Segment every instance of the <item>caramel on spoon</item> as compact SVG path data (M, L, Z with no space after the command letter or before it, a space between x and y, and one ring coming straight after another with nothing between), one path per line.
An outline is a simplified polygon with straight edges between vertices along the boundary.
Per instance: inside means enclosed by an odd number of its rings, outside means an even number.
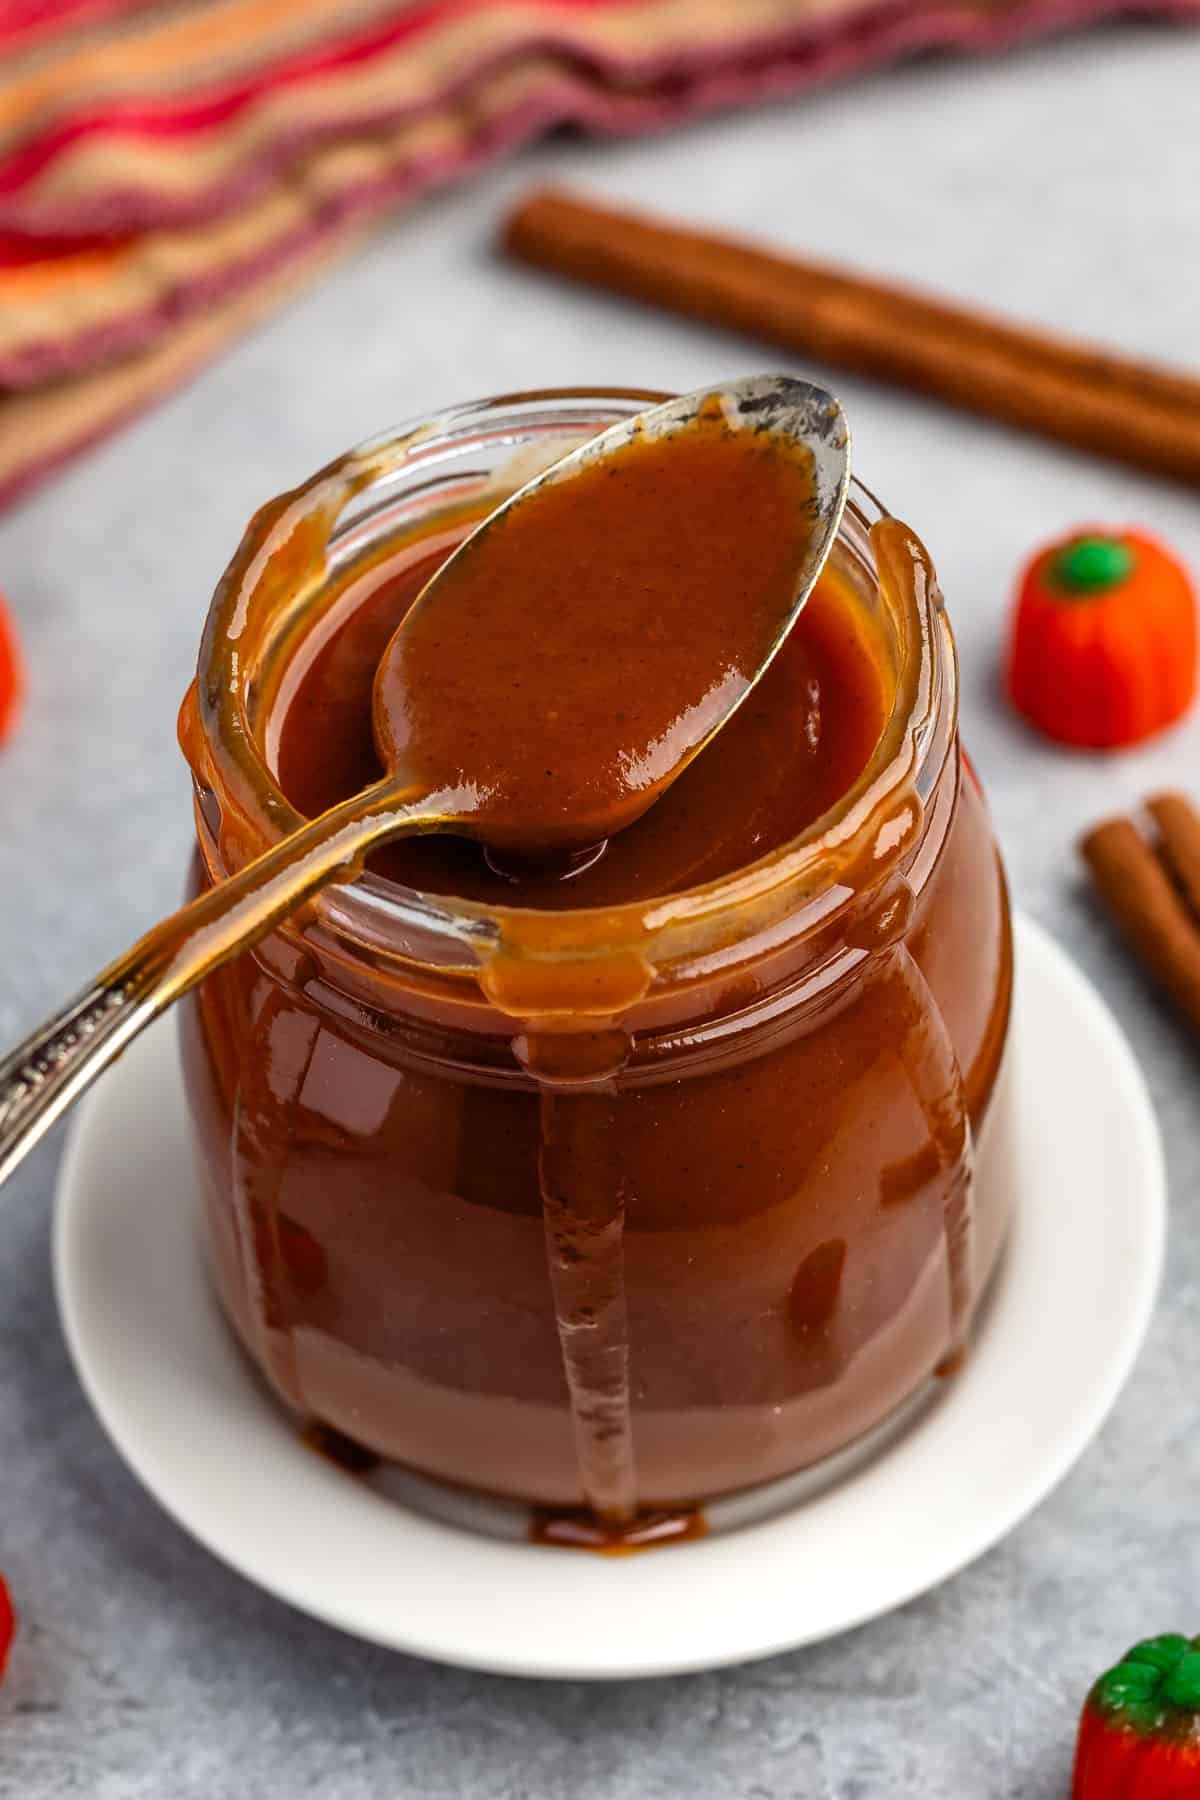
M374 683L373 726L386 777L333 808L161 923L0 1064L0 1181L109 1061L145 1026L215 967L254 944L321 887L353 876L373 849L400 835L448 831L475 837L502 858L562 856L586 850L634 822L710 741L765 671L817 581L837 533L849 482L849 435L838 401L818 387L788 377L755 377L701 390L621 422L541 473L482 522L429 581L385 651ZM689 505L692 481L701 470L719 477L722 507ZM697 609L693 597L701 573L723 604Z

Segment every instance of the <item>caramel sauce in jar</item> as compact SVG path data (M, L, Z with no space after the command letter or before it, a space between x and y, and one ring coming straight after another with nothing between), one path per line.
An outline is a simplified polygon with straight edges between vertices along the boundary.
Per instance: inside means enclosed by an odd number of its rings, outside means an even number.
M453 1484L529 1503L537 1542L612 1550L679 1541L702 1530L703 1503L819 1462L877 1424L962 1349L1007 1223L999 1189L977 1183L1008 1026L1012 958L1004 882L981 794L958 746L953 645L933 573L918 540L857 489L828 570L773 667L733 720L648 813L589 860L512 869L450 836L394 844L196 992L183 1013L184 1059L214 1278L232 1324L282 1402L374 1453ZM180 732L196 778L197 883L231 870L307 816L377 778L368 697L381 649L424 579L485 510L544 463L647 398L566 393L464 408L348 457L257 517L216 598Z

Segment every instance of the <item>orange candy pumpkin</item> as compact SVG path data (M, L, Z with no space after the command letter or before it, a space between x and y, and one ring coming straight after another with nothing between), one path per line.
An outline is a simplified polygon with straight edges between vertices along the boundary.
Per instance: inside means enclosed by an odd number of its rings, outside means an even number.
M1166 548L1145 533L1089 531L1043 549L1024 571L1016 602L1007 672L1009 694L1019 711L1049 737L1066 744L1089 748L1115 748L1142 740L1182 717L1194 700L1197 678L1197 613L1195 593L1186 569Z
M16 728L24 694L24 673L14 625L2 597L0 597L0 744Z
M16 1629L16 1616L9 1591L3 1577L0 1575L0 1679L3 1678L8 1656Z

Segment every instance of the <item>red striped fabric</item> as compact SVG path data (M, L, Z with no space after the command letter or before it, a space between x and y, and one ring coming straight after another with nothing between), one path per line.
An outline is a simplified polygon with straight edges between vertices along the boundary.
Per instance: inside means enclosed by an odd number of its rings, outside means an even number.
M77 449L144 405L360 230L378 212L495 157L538 132L566 123L597 133L653 131L708 109L801 89L935 45L978 52L1124 10L1184 21L1200 16L1200 0L812 0L0 0L0 500L16 496Z
M38 39L44 40L73 27L115 17L122 13L145 9L155 0L6 0L0 11L0 54L18 47L25 48Z

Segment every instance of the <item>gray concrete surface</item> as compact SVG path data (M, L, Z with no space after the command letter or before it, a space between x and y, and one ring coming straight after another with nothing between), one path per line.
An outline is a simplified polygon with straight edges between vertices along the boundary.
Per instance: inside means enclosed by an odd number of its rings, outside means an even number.
M1168 1145L1174 1216L1166 1287L1148 1346L1115 1415L1071 1477L1011 1539L941 1590L841 1640L742 1670L641 1685L540 1685L461 1674L369 1648L294 1614L217 1565L159 1512L108 1448L69 1368L52 1305L46 1242L58 1140L46 1145L0 1200L0 1557L24 1612L24 1631L0 1700L0 1795L5 1800L301 1800L1027 1800L1064 1797L1076 1705L1093 1670L1145 1629L1200 1629L1200 1433L1195 1429L1200 1298L1200 1056L1114 946L1080 886L1072 846L1081 825L1160 783L1200 778L1200 719L1140 753L1102 760L1055 755L1024 734L996 696L999 634L1017 561L1038 539L1084 521L1145 521L1200 563L1200 515L1194 497L844 379L863 474L928 537L962 643L965 731L990 792L1018 900L1069 946L1118 1012L1146 1070ZM499 209L528 181L551 174L737 227L1200 369L1196 298L1200 261L1200 39L1131 25L976 66L931 62L640 145L557 143L388 225L360 254L143 422L0 522L0 577L22 621L34 688L24 730L0 760L0 1041L27 1027L176 899L189 830L187 790L172 731L211 586L253 505L362 435L442 401L528 385L591 381L684 386L783 360L746 342L560 288L495 260L488 244Z

